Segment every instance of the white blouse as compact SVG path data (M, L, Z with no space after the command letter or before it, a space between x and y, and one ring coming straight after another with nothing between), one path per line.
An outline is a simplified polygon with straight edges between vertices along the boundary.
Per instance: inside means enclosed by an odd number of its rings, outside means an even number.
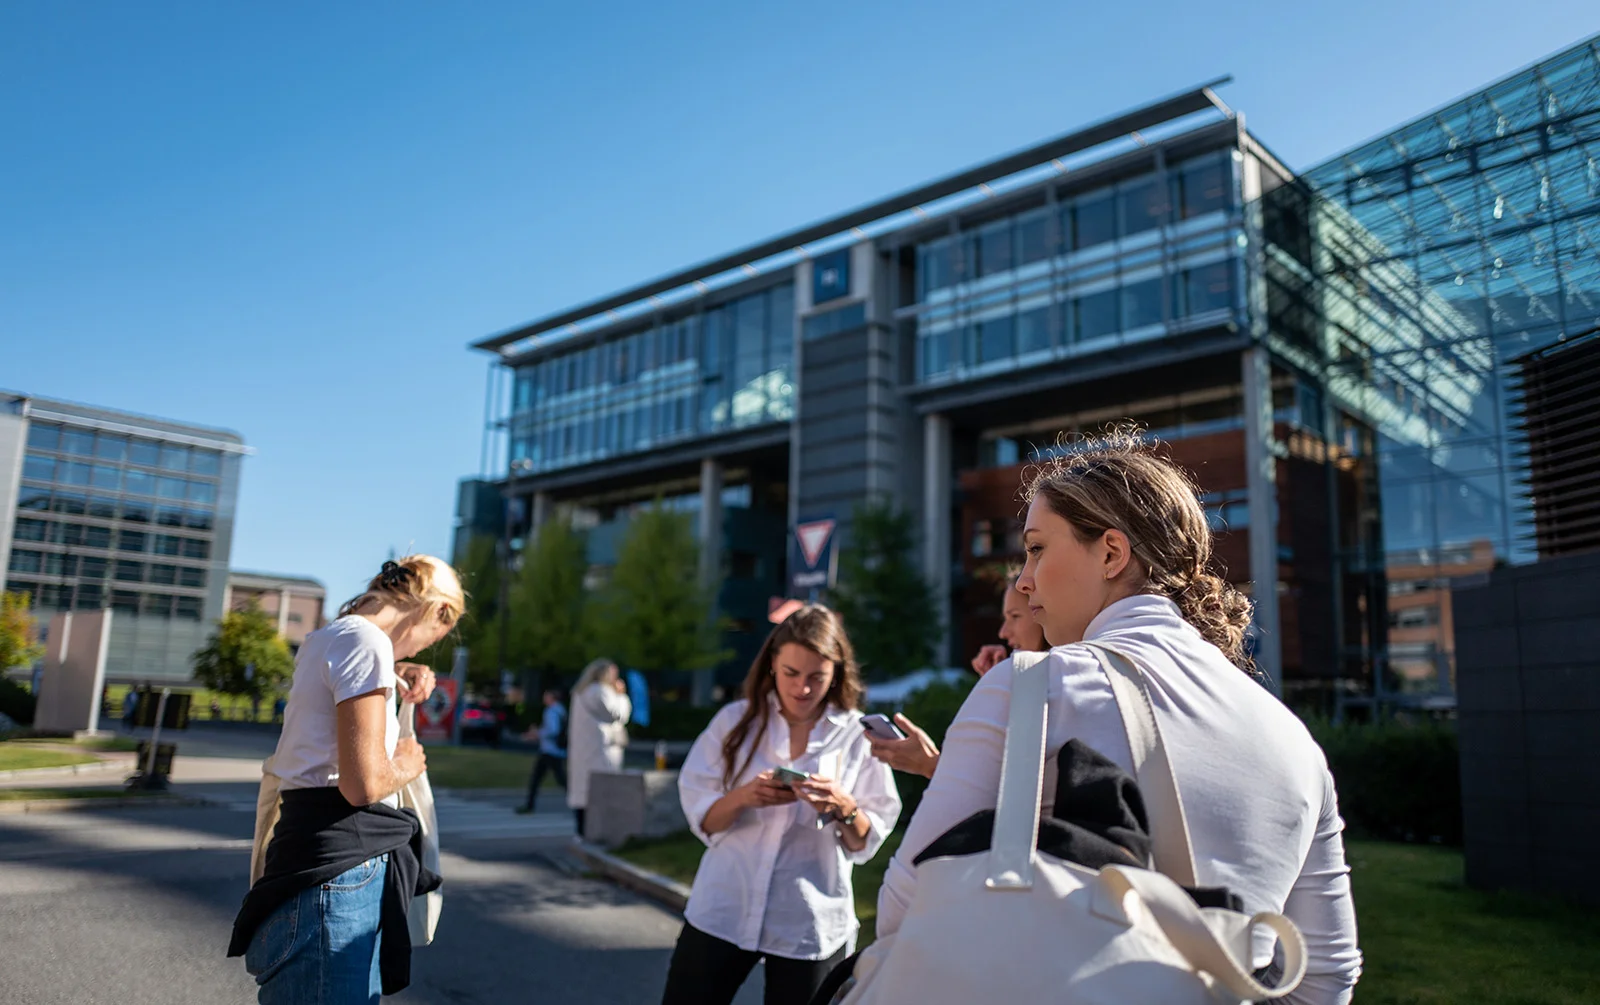
M1284 912L1305 935L1310 963L1299 990L1281 1000L1299 1005L1340 1005L1348 1001L1362 965L1334 785L1323 754L1297 717L1198 635L1168 599L1143 594L1113 604L1092 621L1085 634L1135 658L1147 672L1152 703L1182 796L1200 885L1226 887L1240 896L1247 911ZM950 728L937 769L886 876L879 900L878 929L881 936L896 932L916 890L914 858L934 840L974 813L996 807L1013 668L1007 659L978 681ZM1052 813L1056 781L1055 752L1076 737L1132 774L1131 751L1109 682L1094 655L1081 645L1051 650L1043 813ZM1256 967L1271 961L1271 936L1256 942Z
M741 699L723 707L693 745L679 776L680 800L691 829L708 846L697 871L685 917L697 929L744 949L789 959L822 960L854 942L858 930L852 882L853 865L869 861L897 823L902 805L889 767L872 756L857 712L831 708L813 727L803 756L790 760L791 728L779 713L777 699L771 696L767 732L733 787L779 765L839 782L853 796L870 825L864 849L852 853L841 844L836 823L818 828L818 812L805 802L745 810L731 828L708 835L701 826L708 811L726 792L722 782L723 767L722 744L749 703ZM747 739L737 759L742 763L753 740Z

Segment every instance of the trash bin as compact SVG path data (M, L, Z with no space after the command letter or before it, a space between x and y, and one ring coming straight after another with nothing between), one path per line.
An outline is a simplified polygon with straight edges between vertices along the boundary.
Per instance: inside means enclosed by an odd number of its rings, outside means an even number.
M176 743L157 743L155 751L154 765L150 764L150 741L140 741L137 746L137 773L128 780L128 788L166 789L176 751Z

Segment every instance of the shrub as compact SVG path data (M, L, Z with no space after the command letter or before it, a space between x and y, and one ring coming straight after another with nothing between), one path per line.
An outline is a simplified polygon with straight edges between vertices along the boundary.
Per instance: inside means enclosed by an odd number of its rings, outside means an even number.
M1429 720L1414 722L1393 720L1335 725L1324 719L1307 719L1308 728L1325 752L1338 789L1340 809L1352 836L1411 842L1460 845L1462 837L1459 755L1455 723Z
M36 700L30 689L0 675L0 712L19 725L31 725L34 720Z
M648 726L632 725L628 727L630 736L635 739L664 740L693 740L702 733L720 708L714 706L697 708L685 703L652 702L650 710L651 720Z

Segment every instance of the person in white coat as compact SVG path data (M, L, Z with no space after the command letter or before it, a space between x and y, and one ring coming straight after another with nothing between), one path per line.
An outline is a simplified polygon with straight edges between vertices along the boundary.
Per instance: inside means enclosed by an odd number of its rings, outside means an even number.
M1042 467L1027 490L1029 504L1023 538L1027 561L1017 586L1053 647L1040 667L1048 676L1044 815L1051 815L1057 783L1055 754L1071 739L1079 739L1133 775L1133 755L1109 681L1084 639L1104 645L1138 663L1146 677L1151 705L1176 778L1201 886L1225 887L1242 898L1246 910L1284 913L1304 934L1308 963L1303 983L1281 1000L1294 1005L1341 1005L1349 1001L1362 966L1334 783L1321 750L1295 715L1247 673L1243 644L1252 609L1246 597L1208 570L1213 538L1193 485L1184 473L1130 429L1085 442ZM918 888L915 858L941 835L973 814L996 807L1010 703L1012 664L1008 659L980 679L953 722L931 783L886 874L878 909L879 938L898 932ZM1259 929L1252 962L1274 984L1272 938Z
M617 665L608 659L600 658L593 661L586 667L572 693L568 734L568 806L574 811L578 835L583 837L590 781L593 772L620 771L628 739L626 725L631 717L632 705Z

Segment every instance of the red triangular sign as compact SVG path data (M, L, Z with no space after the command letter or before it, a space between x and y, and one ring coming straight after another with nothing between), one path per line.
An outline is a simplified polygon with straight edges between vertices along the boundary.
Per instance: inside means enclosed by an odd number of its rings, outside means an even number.
M815 568L820 557L835 527L835 521L830 519L796 525L796 532L808 568Z

